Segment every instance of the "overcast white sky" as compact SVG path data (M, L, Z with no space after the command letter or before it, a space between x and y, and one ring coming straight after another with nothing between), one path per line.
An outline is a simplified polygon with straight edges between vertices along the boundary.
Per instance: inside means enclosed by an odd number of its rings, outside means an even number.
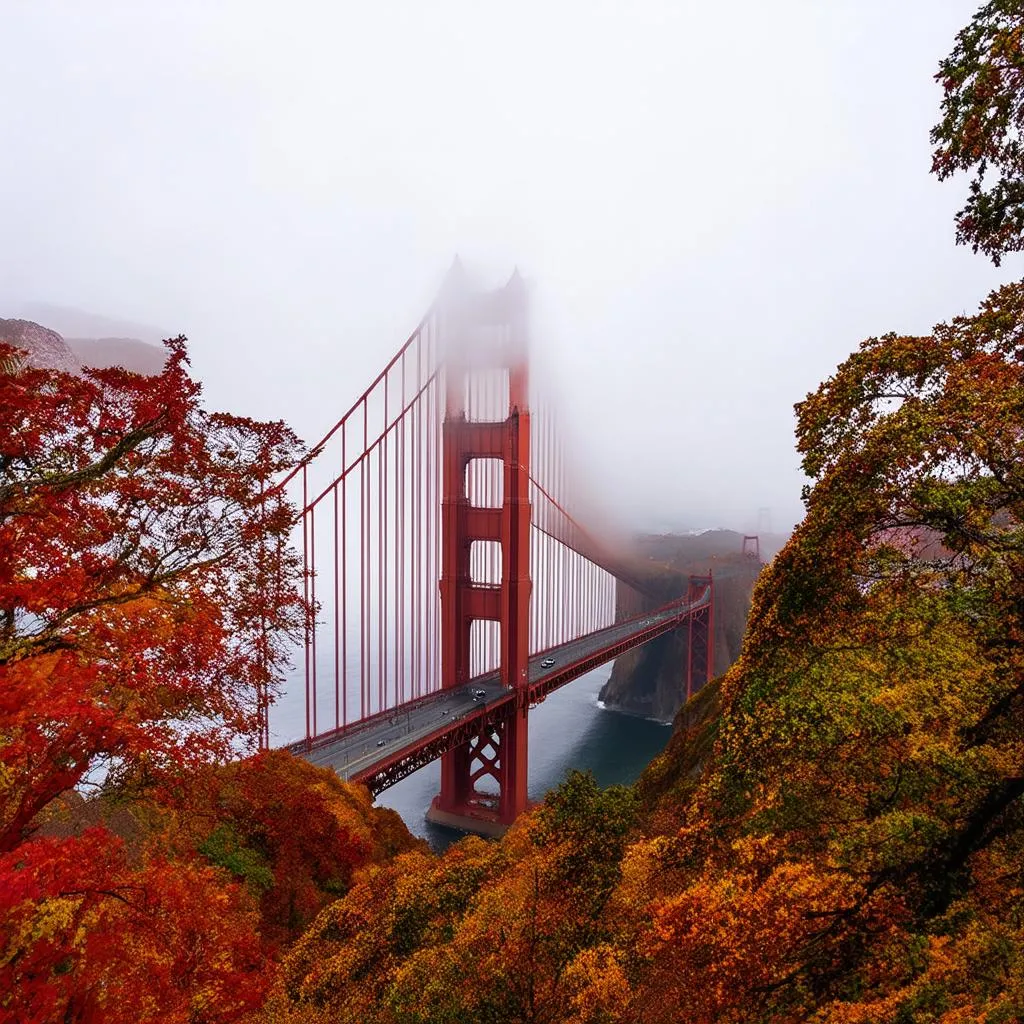
M0 315L14 315L29 301L63 304L188 335L210 406L288 421L310 442L332 423L416 324L455 253L495 285L517 264L533 287L537 346L557 373L585 466L598 475L609 503L643 527L722 525L749 529L768 505L779 529L801 515L791 408L866 336L887 331L926 332L935 321L972 309L994 284L1021 274L1016 257L999 270L953 244L952 217L965 189L931 178L928 130L938 117L940 92L931 75L981 0L677 0L673 2L323 3L0 0Z

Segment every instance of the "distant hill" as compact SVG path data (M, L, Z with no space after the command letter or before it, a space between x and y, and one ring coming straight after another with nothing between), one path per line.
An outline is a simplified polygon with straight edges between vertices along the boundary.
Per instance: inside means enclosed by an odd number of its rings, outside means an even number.
M118 366L146 375L157 375L163 368L166 354L160 343L164 335L157 328L100 315L73 308L42 303L20 303L7 310L19 318L0 321L13 344L29 349L33 360L37 364L75 371L82 367L103 368Z
M29 362L35 366L75 373L81 369L80 361L58 333L33 321L13 318L0 320L0 341L27 352Z
M165 348L132 338L113 337L95 338L84 338L66 337L65 341L70 350L78 357L84 366L98 368L121 366L142 374L155 375L161 372L166 356Z

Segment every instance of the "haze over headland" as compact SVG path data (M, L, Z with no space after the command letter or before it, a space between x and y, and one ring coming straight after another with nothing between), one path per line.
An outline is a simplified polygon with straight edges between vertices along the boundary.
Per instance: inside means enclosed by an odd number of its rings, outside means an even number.
M775 530L799 519L801 478L792 444L792 407L864 337L889 330L923 334L937 317L968 311L997 282L1014 276L1014 259L1000 272L952 245L951 219L964 191L929 177L929 135L941 94L930 76L976 5L969 1L774 3L522 4L509 8L453 3L276 7L238 3L139 5L99 0L82 7L59 2L7 5L0 14L5 51L2 110L0 316L19 316L29 302L76 308L191 338L193 364L211 405L261 417L287 418L309 442L319 437L414 327L456 251L486 284L499 284L517 264L532 287L537 372L551 374L582 464L606 503L637 528L755 527L758 507L770 507Z

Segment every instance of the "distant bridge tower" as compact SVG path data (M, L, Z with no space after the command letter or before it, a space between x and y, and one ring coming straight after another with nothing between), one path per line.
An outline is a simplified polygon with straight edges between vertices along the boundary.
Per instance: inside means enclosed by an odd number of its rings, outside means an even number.
M707 589L711 591L706 605L688 617L687 630L686 696L688 700L714 677L713 658L714 634L714 614L713 578L710 573L706 576L689 576L687 598L688 603L700 601Z
M761 562L759 539L759 535L744 535L743 540L742 553L744 557L748 557L755 560L758 564Z
M441 601L441 682L446 690L467 683L480 669L471 663L473 623L497 622L500 629L499 667L502 684L517 694L503 718L441 757L441 788L427 815L437 823L481 831L481 823L492 823L496 832L513 822L527 805L530 594L530 420L525 286L516 272L504 288L486 294L470 294L457 265L449 279L450 346L448 354L445 418L442 426ZM481 507L468 492L467 471L474 460L500 461L501 506ZM470 550L476 541L500 545L500 581L473 581ZM498 793L478 791L477 783L487 779Z

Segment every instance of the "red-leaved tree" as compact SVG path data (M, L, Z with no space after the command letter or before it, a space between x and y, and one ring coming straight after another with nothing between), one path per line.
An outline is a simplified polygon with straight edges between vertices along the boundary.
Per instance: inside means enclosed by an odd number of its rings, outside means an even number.
M209 412L200 406L200 387L189 377L183 337L167 343L168 359L161 375L145 377L117 368L73 374L30 366L11 348L0 343L0 897L0 966L7 993L0 992L0 1018L86 1020L118 978L142 992L147 978L160 980L156 960L137 950L161 948L181 952L203 914L211 893L221 884L225 916L215 966L195 963L193 975L203 977L203 1019L227 1019L250 1004L262 982L241 995L221 981L258 975L251 910L215 868L163 861L152 850L125 860L115 840L33 836L58 796L74 787L100 785L108 791L148 795L171 807L187 790L192 769L253 747L266 706L303 622L296 556L286 543L296 515L272 484L301 457L301 445L286 425ZM180 996L123 1004L132 1019L189 1019L199 991L182 974L166 984ZM118 927L118 943L98 953L95 927ZM113 966L121 956L150 966L131 976ZM107 963L99 989L81 971L89 964Z

